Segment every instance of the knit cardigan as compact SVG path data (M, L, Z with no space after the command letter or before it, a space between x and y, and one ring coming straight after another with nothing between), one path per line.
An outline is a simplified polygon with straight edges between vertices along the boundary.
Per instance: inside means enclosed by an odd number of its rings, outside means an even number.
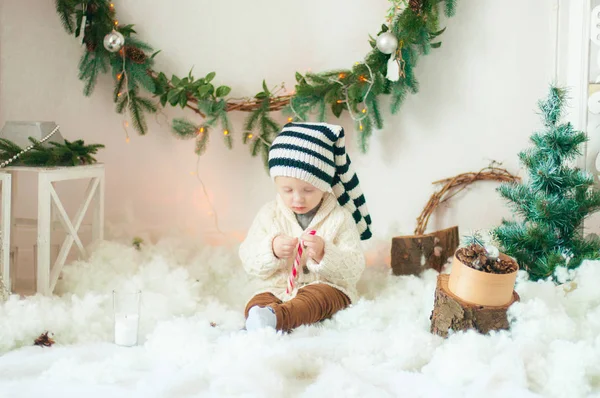
M303 256L297 284L299 288L315 283L324 283L343 291L353 303L358 297L356 285L365 267L365 258L361 246L360 236L355 222L350 212L339 205L334 195L326 192L320 207L308 227L303 231L291 209L286 206L280 196L263 206L255 218L246 238L240 247L239 254L246 272L263 280L263 288L255 293L270 292L285 302L295 296L296 291L290 295L286 294L287 281L292 269L293 259L279 259L273 254L272 243L275 237L282 234L298 238L306 231L314 230L325 242L323 259L319 264L307 257L305 249ZM304 264L308 270L308 274L302 271Z

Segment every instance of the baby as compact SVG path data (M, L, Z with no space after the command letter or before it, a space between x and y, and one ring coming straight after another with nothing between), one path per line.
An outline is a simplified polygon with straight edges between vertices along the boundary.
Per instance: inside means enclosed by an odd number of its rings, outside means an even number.
M277 199L261 207L239 251L246 272L263 280L265 287L247 302L245 313L247 330L269 327L288 332L301 325L313 324L329 317L348 306L357 299L356 285L365 267L365 261L360 242L371 237L370 218L357 176L352 170L345 148L344 130L341 126L322 123L288 123L274 141L269 151L269 170L277 189ZM299 242L302 247L296 274L293 270Z

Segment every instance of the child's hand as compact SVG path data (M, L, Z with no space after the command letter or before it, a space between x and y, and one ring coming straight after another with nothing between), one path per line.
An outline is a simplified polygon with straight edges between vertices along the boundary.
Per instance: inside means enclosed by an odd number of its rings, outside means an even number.
M296 247L298 243L298 239L285 235L279 235L274 238L272 245L274 255L280 259L284 259L291 258L293 255Z
M323 239L317 235L303 234L301 238L303 242L305 247L306 247L307 255L311 258L317 263L321 262L324 256L324 247L325 243Z

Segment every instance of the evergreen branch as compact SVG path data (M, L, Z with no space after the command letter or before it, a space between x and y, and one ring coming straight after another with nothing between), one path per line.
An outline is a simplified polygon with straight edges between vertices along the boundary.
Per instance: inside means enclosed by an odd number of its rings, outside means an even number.
M175 135L175 136L182 139L188 139L196 137L200 132L200 127L199 127L190 121L184 118L176 118L172 120L171 130Z
M195 153L200 156L200 155L204 154L207 148L207 145L209 141L209 136L208 129L205 129L203 133L198 134L196 141L195 149Z
M69 34L73 34L75 31L75 23L74 19L75 7L79 2L72 0L55 0L55 4L56 10L61 20L61 22L64 28Z
M147 131L147 125L145 119L143 107L141 104L140 99L136 94L135 91L129 93L129 99L128 104L131 117L134 127L141 135L145 135Z
M444 10L445 14L447 17L451 17L455 15L456 9L456 0L445 0L445 6Z
M222 110L219 114L219 118L221 121L221 125L224 131L227 131L227 134L224 134L224 141L226 145L229 149L232 149L233 145L232 135L231 128L228 116L227 117L227 112L223 111Z
M97 51L93 53L87 51L82 57L79 66L80 71L79 78L85 82L84 89L84 95L89 96L91 95L96 84L97 80L99 74L107 71L107 65L105 56L103 56L101 52Z
M373 128L371 120L368 116L360 121L357 121L359 134L359 148L362 153L366 153L368 151L369 143L369 139L372 134Z
M33 143L33 148L28 151L23 153L12 165L41 166L72 166L96 163L96 159L92 155L96 154L105 145L97 144L85 145L83 140L79 140L72 142L66 140L62 143L51 142L47 147L31 137L28 139ZM0 159L5 160L11 158L22 151L23 149L11 141L6 139L0 139Z

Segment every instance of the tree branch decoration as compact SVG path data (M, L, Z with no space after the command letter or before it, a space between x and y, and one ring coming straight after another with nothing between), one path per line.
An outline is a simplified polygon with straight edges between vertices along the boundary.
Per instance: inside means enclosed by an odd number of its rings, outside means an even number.
M419 85L413 72L419 56L441 46L438 37L444 30L439 27L441 13L451 17L455 11L455 0L392 0L387 19L376 38L370 38L371 50L362 61L349 68L316 73L296 74L296 86L293 92L287 92L283 86L271 87L263 79L262 90L250 98L233 98L228 95L233 91L229 85L215 83L216 72L212 71L197 79L190 71L184 78L173 74L169 79L165 73L153 69L154 58L160 51L154 52L151 46L138 39L132 25L121 25L117 19L114 4L105 0L56 0L56 9L66 31L81 39L86 48L79 64L79 77L84 83L84 95L92 95L99 74L110 72L114 79L114 100L117 112L130 118L134 128L142 135L147 133L146 114L151 114L168 105L190 110L196 114L198 120L178 118L171 121L171 130L178 138L195 140L195 152L200 155L206 151L210 133L219 129L226 145L231 148L233 144L233 130L228 113L235 111L250 113L239 133L253 156L261 155L266 164L270 144L281 129L273 113L282 111L288 122L308 120L312 117L319 121L327 121L329 110L337 118L346 110L354 121L358 134L360 150L368 151L368 142L374 128L383 129L383 119L379 100L381 95L391 95L391 113L397 113L407 93L416 93ZM124 121L125 129L130 122Z
M497 181L505 183L518 183L521 179L502 168L492 165L477 172L472 172L460 174L454 177L433 182L433 184L445 184L439 190L432 195L417 219L417 225L413 235L423 235L426 229L430 217L439 205L447 201L471 184L477 181Z
M25 149L23 149L8 139L0 138L0 162L8 163L10 161L12 165L39 166L71 166L84 165L96 163L95 155L100 148L104 148L104 145L98 144L85 145L83 140L78 140L71 142L67 140L63 143L49 142L49 146L44 146L41 142L29 136L31 145Z

